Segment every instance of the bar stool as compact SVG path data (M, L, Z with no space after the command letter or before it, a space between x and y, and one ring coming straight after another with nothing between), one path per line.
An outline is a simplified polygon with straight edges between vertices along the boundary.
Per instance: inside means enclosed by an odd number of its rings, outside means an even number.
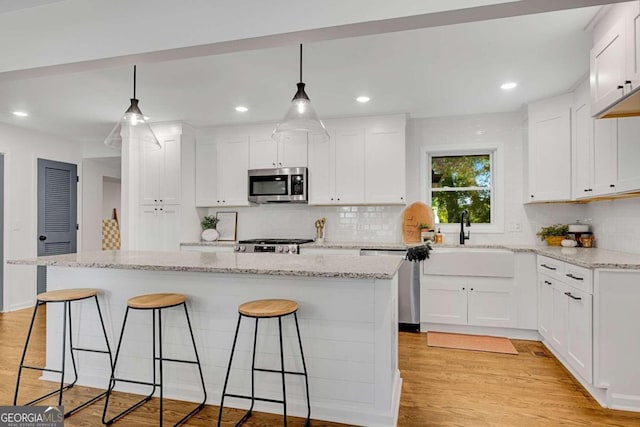
M73 387L77 381L78 377L74 351L101 353L109 355L109 369L112 364L112 355L97 296L98 289L65 289L46 292L38 294L22 355L19 368L14 396L13 405L17 405L22 370L27 369L58 373L61 375L60 384L58 389L33 400L23 405L31 405L58 393L58 406L62 405L63 392ZM61 369L52 369L27 365L24 364L25 359L31 335L39 306L48 303L64 303L62 342L62 354ZM99 350L75 347L72 338L73 332L72 328L71 303L91 298L95 300L98 315L107 350ZM66 355L67 324L68 322L68 335L70 352L74 375L73 381L65 386L64 379ZM87 406L106 395L105 391L63 414L66 417Z
M217 425L221 426L224 400L225 396L236 398L252 400L250 408L236 424L237 427L251 417L255 400L260 401L283 404L284 414L284 426L287 427L287 412L285 374L298 375L304 376L305 380L307 403L307 417L304 425L308 427L310 420L310 404L307 372L297 317L298 305L296 301L280 299L257 300L241 304L238 308L239 315L230 358L223 389ZM240 325L243 317L255 318L251 375L251 396L232 394L226 392ZM260 368L255 368L256 344L259 319L277 318L279 330L280 364L280 370ZM282 327L282 318L292 314L294 318L303 367L303 372L294 372L285 370L284 363ZM283 400L278 400L256 397L254 391L254 371L281 373Z
M185 295L177 293L159 293L142 295L131 298L128 301L114 361L110 382L102 418L103 423L109 425L140 407L152 398L158 386L159 388L160 405L159 426L163 426L163 361L190 364L197 365L204 395L202 402L194 409L177 422L175 426L180 425L203 408L207 397L202 370L188 313ZM153 382L146 382L115 377L116 368L129 312L130 309L152 311ZM196 361L167 358L163 356L162 337L162 310L183 305L195 356ZM152 392L145 397L127 409L107 420L107 413L110 398L117 381L128 383L153 386ZM156 316L157 318L157 330L158 356L156 356ZM159 364L159 380L156 371L156 360Z

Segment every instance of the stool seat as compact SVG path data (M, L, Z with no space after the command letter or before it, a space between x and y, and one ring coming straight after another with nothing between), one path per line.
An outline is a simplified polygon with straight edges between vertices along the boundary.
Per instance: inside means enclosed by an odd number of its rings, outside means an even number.
M298 305L296 301L281 299L263 299L261 300L256 300L241 304L238 309L241 314L246 316L259 318L283 316L296 312L298 309Z
M37 296L37 300L41 302L55 302L72 301L79 300L98 295L98 290L94 289L86 288L81 288L79 289L64 289L51 291L42 293Z
M128 300L127 305L132 308L141 309L157 309L170 307L184 303L186 299L185 295L177 293L158 293L156 294L149 294L133 297Z

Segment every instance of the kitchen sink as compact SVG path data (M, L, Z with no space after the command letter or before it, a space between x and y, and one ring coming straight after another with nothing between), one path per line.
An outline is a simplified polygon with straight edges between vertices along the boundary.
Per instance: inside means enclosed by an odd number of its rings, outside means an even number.
M430 258L424 261L424 274L466 276L503 277L513 277L514 273L514 252L503 249L479 248L445 248L435 247L430 254Z

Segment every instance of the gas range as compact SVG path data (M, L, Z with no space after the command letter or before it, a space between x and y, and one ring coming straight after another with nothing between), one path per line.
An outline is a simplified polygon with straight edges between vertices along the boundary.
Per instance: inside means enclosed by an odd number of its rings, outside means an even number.
M306 243L313 242L313 239L250 239L248 240L240 240L234 249L235 252L242 253L256 253L260 252L282 254L299 254L299 245Z

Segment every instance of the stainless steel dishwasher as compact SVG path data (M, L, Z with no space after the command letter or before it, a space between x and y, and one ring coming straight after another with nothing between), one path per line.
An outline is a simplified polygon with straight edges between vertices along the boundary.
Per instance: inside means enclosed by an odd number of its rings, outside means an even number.
M409 331L420 332L420 262L404 260L398 272L398 311L399 329ZM361 249L360 254L362 256L390 255L406 257L406 249L373 249Z

